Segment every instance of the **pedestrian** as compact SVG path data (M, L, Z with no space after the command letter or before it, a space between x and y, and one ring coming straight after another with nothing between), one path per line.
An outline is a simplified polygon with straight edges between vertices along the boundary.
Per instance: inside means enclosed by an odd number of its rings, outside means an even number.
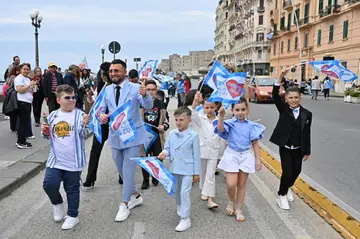
M199 135L189 127L191 120L191 111L187 106L182 106L175 111L174 115L177 129L174 129L170 131L166 141L164 149L157 157L161 160L165 160L166 157L169 157L169 172L173 174L176 180L174 189L177 208L177 214L181 219L175 230L179 232L185 231L191 227L190 212L191 207L190 194L193 183L199 182L200 164L200 144Z
M318 76L315 76L311 83L312 87L312 94L313 94L311 98L312 99L318 100L317 99L318 94L321 89L321 83L319 79L318 80Z
M44 78L43 90L44 94L44 99L46 100L48 107L49 111L49 115L52 111L59 109L60 105L58 104L56 94L55 94L57 86L58 86L64 83L63 80L62 74L58 73L56 63L52 62L51 61L48 65L48 70L45 75Z
M135 69L133 69L129 71L128 76L130 82L139 84L139 75L137 70Z
M82 93L84 106L85 106L85 113L88 114L90 114L89 113L91 106L86 99L86 91L87 89L91 89L94 90L94 82L90 74L91 70L89 69L83 69L81 72L81 78L80 80L83 87Z
M147 155L156 156L160 154L162 150L162 146L161 141L160 134L165 132L165 127L164 125L166 112L164 103L156 98L157 85L154 80L146 80L145 86L146 90L153 99L153 108L145 108L140 105L140 113L145 123L147 123L153 126L152 129L157 135L157 137L149 149L146 153ZM142 190L145 190L149 188L150 174L146 170L142 168L143 180L141 187ZM152 176L152 184L156 187L158 184L158 180Z
M169 119L169 114L167 110L168 105L167 104L165 100L165 95L164 91L160 90L157 90L156 97L158 99L162 102L164 103L165 109L165 119L163 124L164 126L164 132L160 133L159 134L161 142L162 148L164 147L165 141L165 133L169 128L170 127L169 123L170 117Z
M191 89L191 81L189 77L187 76L185 76L184 79L185 92L186 96Z
M137 130L137 136L131 141L126 144L123 143L118 135L110 128L109 135L109 144L112 149L112 157L115 162L117 169L123 180L123 190L122 201L119 206L119 209L115 218L115 221L125 221L130 214L130 209L131 209L143 203L143 199L136 189L134 182L137 164L135 160L131 160L131 158L135 158L140 156L140 147L145 143L145 139L143 136L146 134L141 116L139 110L140 104L145 108L151 109L153 106L153 101L151 96L146 91L144 83L140 84L135 84L129 81L126 77L126 63L120 59L116 59L111 62L109 73L112 84L105 89L100 120L102 124L106 124L108 121L108 114L104 114L107 107L110 113L115 111L120 106L131 99L130 111L131 119Z
M39 127L40 126L40 122L42 107L44 99L43 84L44 79L42 75L42 71L40 67L35 67L34 70L34 75L31 80L37 82L36 86L36 90L34 90L33 99L33 113L35 121L35 127Z
M229 201L226 210L227 215L234 215L234 203L236 200L235 212L236 220L240 222L246 221L245 220L242 209L244 201L247 181L249 173L254 173L257 171L261 170L260 152L260 148L258 140L262 139L265 128L263 125L251 121L247 119L248 111L248 104L245 98L241 98L238 103L232 106L232 111L234 115L232 119L224 120L225 114L225 110L222 106L219 111L219 120L214 132L227 141L228 145L226 148L218 167L226 172L226 182Z
M325 99L329 100L330 94L330 89L334 88L333 87L333 86L332 82L328 76L326 76L323 83L323 87L324 97Z
M47 118L47 123L43 121L42 128L42 132L50 132L50 135L43 135L51 140L50 149L50 153L47 161L45 175L43 183L43 189L48 196L53 206L53 217L54 221L59 222L63 220L64 216L64 206L63 199L59 191L60 185L62 181L67 196L68 206L67 215L61 229L66 230L71 229L77 225L79 221L78 215L78 211L80 200L80 175L86 164L85 147L85 137L90 131L89 125L90 117L83 112L75 108L76 99L73 88L65 84L57 87L56 92L56 96L60 106L60 109L53 111Z
M170 88L169 90L170 85L169 87L169 82L165 80L164 79L161 83L161 88L159 89L163 91L165 95L164 98L166 105L168 105L170 101L169 94Z
M177 86L176 86L178 101L178 108L184 105L186 95L185 92L185 86L184 81L181 76L182 75L178 74L176 80L177 78Z
M294 200L291 188L294 184L301 171L302 161L306 161L310 156L310 137L311 139L310 131L312 119L312 113L300 105L301 97L300 89L296 87L289 87L286 91L285 95L286 103L282 101L279 95L280 80L288 71L284 70L274 85L272 93L275 104L279 112L279 118L276 126L270 139L271 142L279 146L282 171L278 196L276 200L279 207L286 210L290 209L289 202Z
M306 84L307 86L305 79L302 79L300 83L300 89L302 94L305 94Z
M13 67L12 67L9 73L9 77L6 79L6 83L8 86L8 88L12 87L16 87L14 85L14 79L19 75L21 71L20 66L16 65ZM14 109L9 113L10 121L10 128L11 132L17 132L18 117L19 111L18 109Z
M20 149L32 148L32 145L25 140L28 136L29 126L31 123L31 106L33 99L33 88L37 83L37 81L32 81L28 78L31 68L30 63L24 63L20 65L21 74L17 76L14 80L14 85L17 92L18 107L19 125L17 131L18 135L18 139L16 145Z
M13 63L10 65L9 66L5 72L4 75L4 79L7 79L7 75L8 76L12 75L10 73L13 67L19 67L20 63L20 59L19 56L14 56L13 59Z
M201 114L195 109L201 104L202 98L200 92L197 92L194 99L192 106L192 123L197 126L198 131L200 138L201 165L200 172L200 180L201 198L203 201L207 201L207 208L212 209L218 208L218 205L214 202L216 185L215 184L215 174L220 153L221 146L225 142L218 135L214 133L214 128L213 123L217 118L215 112L217 108L215 102L209 102L205 99L203 106L203 114Z

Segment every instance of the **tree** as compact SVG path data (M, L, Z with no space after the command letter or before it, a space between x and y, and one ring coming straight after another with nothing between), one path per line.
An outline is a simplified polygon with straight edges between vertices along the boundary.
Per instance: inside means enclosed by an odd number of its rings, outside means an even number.
M204 69L200 69L198 72L200 73L198 74L204 75L208 73L208 70Z

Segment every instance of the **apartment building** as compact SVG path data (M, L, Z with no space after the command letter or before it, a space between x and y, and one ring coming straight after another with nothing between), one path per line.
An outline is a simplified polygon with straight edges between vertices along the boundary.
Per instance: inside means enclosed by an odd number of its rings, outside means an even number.
M342 65L359 75L360 65L360 33L356 30L360 28L360 0L330 0L326 1L322 0L313 1L309 0L303 0L283 1L273 0L273 6L270 12L270 21L272 28L273 36L271 40L271 53L270 62L272 74L276 76L285 67L296 65L288 77L294 79L308 79L318 75L322 78L326 75L320 75L310 66L306 64L307 61L320 60L324 57L329 56L341 61ZM343 93L345 86L344 82L335 79L335 91ZM296 22L298 18L298 29Z
M214 61L215 54L214 50L208 50L206 51L190 51L188 55L182 56L178 54L173 54L169 56L169 59L162 59L160 64L159 64L158 68L163 70L165 72L183 72L189 75L199 75L199 70L207 69L210 62Z
M215 54L218 59L224 62L228 62L230 61L229 56L230 54L229 49L230 51L229 38L229 14L228 10L229 4L229 0L220 0L216 9L216 18L215 39Z

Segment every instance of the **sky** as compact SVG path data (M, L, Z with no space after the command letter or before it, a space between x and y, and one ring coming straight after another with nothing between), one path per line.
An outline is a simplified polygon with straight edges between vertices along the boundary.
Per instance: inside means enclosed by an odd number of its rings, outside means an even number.
M118 41L122 48L115 58L128 59L128 69L135 68L134 57L141 57L142 61L166 58L171 54L175 53L185 55L194 50L206 50L214 48L215 12L218 0L183 0L179 1L171 0L105 0L101 1L87 0L51 0L19 0L15 1L0 0L0 78L11 63L13 56L19 55L22 62L28 62L35 67L35 45L34 28L31 24L30 12L35 9L39 10L40 14L43 18L39 32L39 51L40 67L45 68L50 61L54 61L61 69L66 69L71 64L79 65L84 57L86 57L89 68L96 73L101 63L101 45L105 45L105 60L112 61L113 55L108 51L108 46L111 41Z

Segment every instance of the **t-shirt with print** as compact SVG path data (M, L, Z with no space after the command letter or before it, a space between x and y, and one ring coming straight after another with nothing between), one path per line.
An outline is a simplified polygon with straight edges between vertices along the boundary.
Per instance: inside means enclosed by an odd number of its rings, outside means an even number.
M145 109L144 107L144 122L145 122L154 126L157 127L159 126L160 118L160 114L162 109L165 109L165 106L163 102L157 99L155 99L153 104L153 108L151 109ZM155 128L152 129L157 133L158 133L158 130Z
M33 99L33 86L29 87L27 92L23 93L17 93L17 97L18 101L26 102L28 103L32 103ZM14 84L15 90L17 86L25 86L29 85L30 81L30 79L29 78L24 76L21 74L14 79Z
M53 147L55 152L56 160L54 167L55 168L63 170L76 172L77 171L82 171L83 168L76 168L76 157L75 150L76 152L75 146L76 142L74 128L75 110L68 112L64 112L60 110L59 111L52 124L51 125L51 130L53 141Z

